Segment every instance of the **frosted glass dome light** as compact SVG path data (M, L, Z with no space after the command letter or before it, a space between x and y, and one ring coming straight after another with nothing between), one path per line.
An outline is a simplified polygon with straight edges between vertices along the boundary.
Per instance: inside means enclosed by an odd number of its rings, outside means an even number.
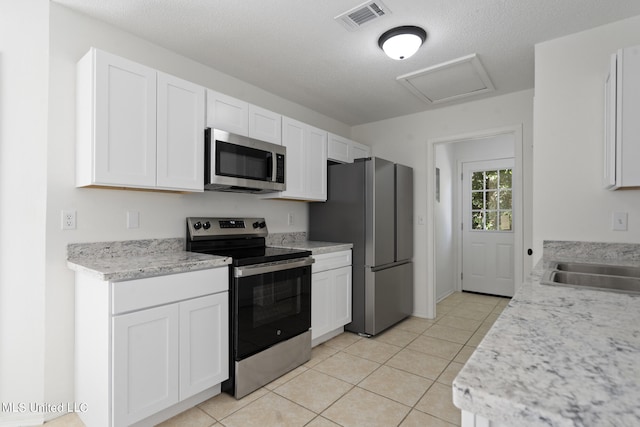
M422 28L414 26L402 26L391 29L380 36L378 43L381 49L391 58L395 60L402 60L410 57L417 52L426 39L426 32Z

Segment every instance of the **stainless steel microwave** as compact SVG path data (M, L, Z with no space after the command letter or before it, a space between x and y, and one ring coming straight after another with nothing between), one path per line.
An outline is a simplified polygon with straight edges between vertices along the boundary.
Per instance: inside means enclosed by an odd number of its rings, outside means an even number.
M262 141L216 129L206 128L205 133L205 190L257 193L265 193L285 190L285 169L286 147Z

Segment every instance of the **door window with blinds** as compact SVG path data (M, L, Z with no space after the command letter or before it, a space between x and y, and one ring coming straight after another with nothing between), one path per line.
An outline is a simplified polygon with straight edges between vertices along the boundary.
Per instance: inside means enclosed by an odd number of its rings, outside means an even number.
M476 171L472 173L471 180L471 229L475 231L495 231L510 232L513 230L512 187L512 169L494 169L492 170Z

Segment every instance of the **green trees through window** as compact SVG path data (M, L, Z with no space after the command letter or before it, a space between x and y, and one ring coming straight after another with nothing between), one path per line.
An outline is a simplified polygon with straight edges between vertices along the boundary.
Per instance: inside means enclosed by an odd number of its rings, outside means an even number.
M512 231L512 169L499 169L473 172L471 179L471 202L472 230L495 231Z

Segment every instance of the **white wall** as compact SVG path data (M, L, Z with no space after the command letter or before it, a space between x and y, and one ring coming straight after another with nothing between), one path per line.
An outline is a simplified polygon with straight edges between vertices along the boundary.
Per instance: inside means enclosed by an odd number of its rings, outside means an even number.
M452 137L492 129L517 126L521 126L523 134L523 170L525 194L531 194L530 184L533 107L533 90L528 90L502 96L486 99L362 125L352 128L352 139L359 141L364 141L371 145L374 155L405 164L414 168L415 187L414 192L415 214L416 222L420 217L426 220L424 225L416 224L414 260L415 264L415 288L414 315L433 318L435 290L433 280L429 280L428 265L435 265L433 242L427 234L428 224L433 221L432 214L428 209L427 194L433 195L434 170L433 157L433 143ZM525 199L524 206L526 212L531 210L530 200ZM528 247L530 235L525 232L524 245ZM532 220L526 217L525 222Z
M0 256L0 403L13 403L42 402L44 395L45 275L45 217L46 213L47 141L48 27L49 0L44 0L0 1ZM0 412L0 424L25 424L42 418L37 414Z
M46 381L46 402L73 401L74 295L74 276L66 265L66 245L72 242L80 242L175 237L184 237L186 216L265 216L270 232L307 231L307 204L303 202L261 200L257 195L211 192L189 194L74 188L75 98L75 64L93 46L219 91L248 101L332 132L349 136L348 126L254 87L110 26L71 11L56 4L51 4L50 27L51 46L49 114L50 128L47 160L48 171L38 179L43 184L47 179L46 258ZM64 208L77 210L77 230L61 231L61 212ZM140 228L126 229L126 210L140 211ZM287 225L287 215L291 211L295 221L292 226ZM45 195L41 194L40 203L44 204ZM43 310L38 310L38 315L43 316Z
M603 117L604 113L603 86L611 54L620 48L640 44L640 16L536 45L535 77L534 178L534 250L537 260L541 256L542 240L565 240L640 243L640 190L608 191L601 188L601 179L603 167ZM628 212L628 231L611 231L612 212Z

